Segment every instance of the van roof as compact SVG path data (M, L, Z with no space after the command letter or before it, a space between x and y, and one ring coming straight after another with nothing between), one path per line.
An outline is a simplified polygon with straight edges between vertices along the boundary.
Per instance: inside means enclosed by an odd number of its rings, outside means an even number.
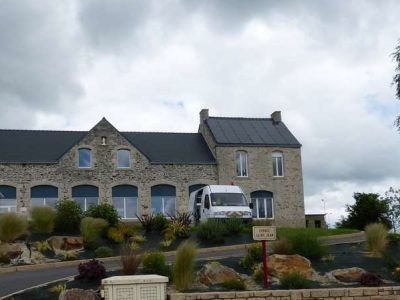
M243 193L240 187L239 186L231 185L211 185L209 186L212 193Z

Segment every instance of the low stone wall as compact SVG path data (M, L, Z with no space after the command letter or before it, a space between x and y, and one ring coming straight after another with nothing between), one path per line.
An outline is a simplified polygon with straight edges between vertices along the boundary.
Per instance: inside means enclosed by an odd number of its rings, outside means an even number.
M270 290L254 291L232 292L217 292L195 293L176 293L168 295L170 300L186 300L209 299L220 299L229 300L233 299L252 300L300 300L304 299L309 300L323 299L330 300L400 300L400 286L395 286L391 287L361 288L342 288L320 289L294 290Z

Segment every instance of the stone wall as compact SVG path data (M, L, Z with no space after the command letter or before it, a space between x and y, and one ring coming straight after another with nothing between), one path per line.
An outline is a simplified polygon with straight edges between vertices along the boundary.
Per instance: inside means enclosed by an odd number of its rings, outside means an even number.
M300 290L272 290L254 291L232 292L218 292L196 293L174 293L169 295L169 300L186 300L209 299L218 299L231 300L235 299L252 300L300 300L304 299L311 300L323 299L328 300L400 300L400 286L394 286L392 287L360 288L342 288L322 289Z

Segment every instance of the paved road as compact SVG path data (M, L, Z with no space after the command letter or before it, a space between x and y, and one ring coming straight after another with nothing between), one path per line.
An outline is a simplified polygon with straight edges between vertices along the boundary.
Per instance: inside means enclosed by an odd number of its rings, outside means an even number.
M41 270L17 272L12 273L0 274L0 297L1 297L35 286L48 282L62 279L66 277L77 275L77 265L75 266L61 267ZM245 249L237 249L233 250L213 251L198 254L197 257L198 260L221 258L226 257L239 257L245 255ZM347 243L361 242L365 240L363 234L344 237L331 237L327 239L322 239L324 244L329 245ZM105 263L106 269L111 270L120 267L119 261L114 261ZM167 257L167 261L172 261L173 257Z

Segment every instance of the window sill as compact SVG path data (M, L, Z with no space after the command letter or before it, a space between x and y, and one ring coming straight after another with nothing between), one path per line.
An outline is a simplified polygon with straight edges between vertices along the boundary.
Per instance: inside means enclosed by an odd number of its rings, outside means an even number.
M286 177L284 176L273 176L273 179L283 179Z
M249 176L236 176L237 179L249 179Z

